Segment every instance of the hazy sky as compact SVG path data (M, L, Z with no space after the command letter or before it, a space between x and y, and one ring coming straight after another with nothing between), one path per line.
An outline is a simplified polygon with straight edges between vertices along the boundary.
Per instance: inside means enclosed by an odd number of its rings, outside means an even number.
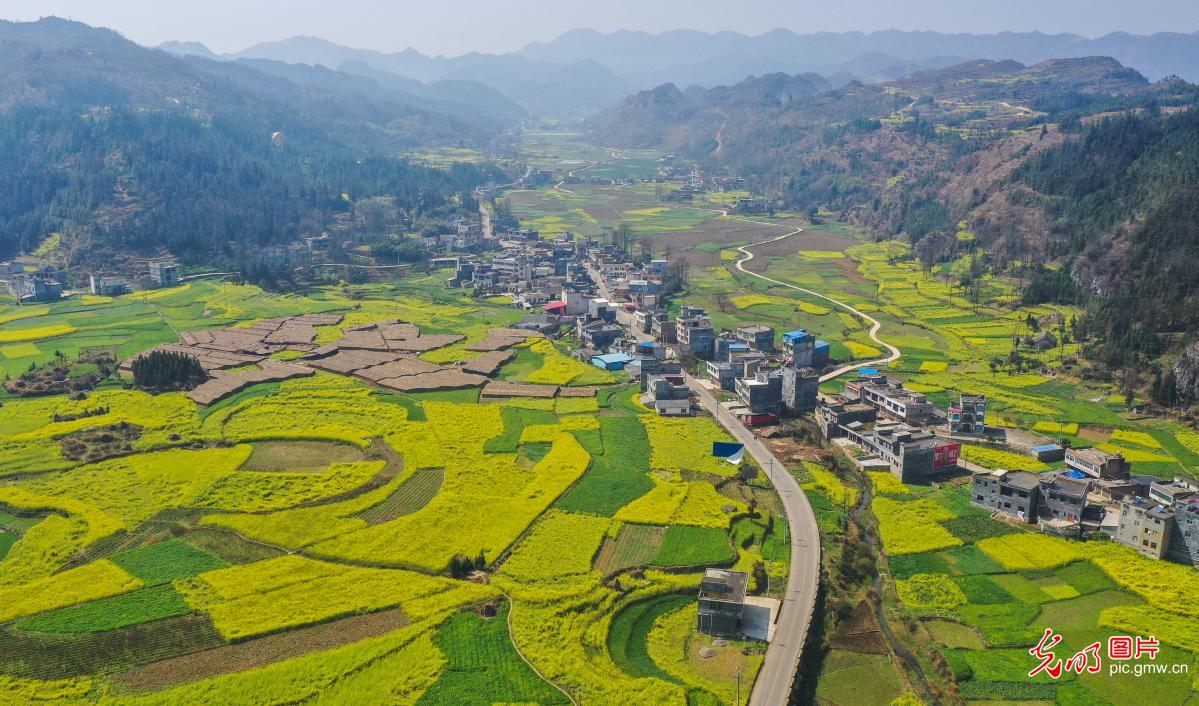
M258 42L302 34L320 36L343 44L386 51L413 47L423 52L454 55L473 50L492 52L512 51L536 40L548 40L571 28L589 27L604 31L630 29L657 32L671 29L730 30L756 34L778 27L802 32L895 29L988 33L1006 30L1060 32L1097 36L1116 30L1142 34L1164 31L1194 32L1199 30L1199 0L862 0L540 0L3 0L0 4L0 17L22 21L53 14L115 29L138 42L151 45L170 39L199 40L218 52L235 51Z

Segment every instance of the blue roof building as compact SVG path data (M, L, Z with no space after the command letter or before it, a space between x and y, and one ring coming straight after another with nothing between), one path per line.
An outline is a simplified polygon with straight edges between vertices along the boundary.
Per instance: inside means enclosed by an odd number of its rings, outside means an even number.
M789 332L783 334L783 340L786 345L793 345L805 342L811 339L812 335L807 332L805 328Z
M601 355L591 357L591 364L602 369L610 371L623 370L625 366L635 360L633 356L620 352Z

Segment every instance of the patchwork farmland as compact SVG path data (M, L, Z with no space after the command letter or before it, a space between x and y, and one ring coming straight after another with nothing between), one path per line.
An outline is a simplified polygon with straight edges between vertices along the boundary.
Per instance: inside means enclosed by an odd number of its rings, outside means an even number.
M3 330L37 345L10 351L13 374L60 351L68 358L93 348L113 330L137 333L105 347L124 361L163 345L198 357L212 377L194 391L150 394L111 376L81 395L6 396L0 409L0 622L0 677L19 700L107 703L284 703L320 698L430 704L545 703L588 703L724 703L734 682L728 662L688 661L707 642L675 643L658 634L694 623L694 595L704 565L767 565L777 581L786 576L787 553L772 550L771 511L748 507L743 481L708 457L702 443L727 438L711 420L688 420L686 429L664 428L616 375L576 361L547 339L507 328L516 313L502 303L443 296L436 302L405 295L414 284L365 286L353 301L330 289L279 297L251 287L198 282L145 300L133 294L93 303L65 300L34 312L5 308ZM100 460L77 462L62 454L63 444L80 430L100 425L136 429L127 446ZM618 655L607 648L622 616L660 598L669 601ZM665 671L651 673L625 663L625 649L664 661ZM761 657L736 654L750 680ZM752 491L772 493L760 478ZM653 550L625 548L648 540Z

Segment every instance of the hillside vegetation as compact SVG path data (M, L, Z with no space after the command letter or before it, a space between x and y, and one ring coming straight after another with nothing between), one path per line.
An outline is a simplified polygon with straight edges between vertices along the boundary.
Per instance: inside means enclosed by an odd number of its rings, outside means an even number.
M194 261L211 260L214 256L312 234L360 197L394 196L399 207L430 210L492 176L478 165L455 165L445 171L411 164L398 156L417 145L481 143L490 133L445 115L413 107L380 91L330 93L308 76L301 84L239 64L179 58L132 44L115 33L57 19L31 23L0 23L0 164L0 258L32 250L49 234L62 233L62 250L96 256L115 249L166 249Z
M1026 301L1080 304L1087 309L1078 334L1103 338L1086 353L1110 365L1125 365L1171 348L1171 334L1191 334L1199 323L1199 301L1195 294L1194 259L1199 241L1194 184L1199 145L1199 121L1192 109L1199 97L1195 86L1173 78L1154 84L1109 58L1055 60L1027 68L1014 61L974 61L880 85L851 84L833 91L798 77L765 76L725 88L682 92L670 84L632 97L597 121L592 135L600 144L660 148L693 157L709 167L744 175L752 188L814 218L832 214L884 237L906 237L925 267L971 255L983 270L1011 273L1027 282Z

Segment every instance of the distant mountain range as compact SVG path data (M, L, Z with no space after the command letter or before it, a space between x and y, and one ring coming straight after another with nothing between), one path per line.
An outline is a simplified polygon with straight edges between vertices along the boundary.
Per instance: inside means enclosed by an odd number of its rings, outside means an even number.
M713 34L684 30L653 34L625 31L604 34L587 29L568 32L552 42L531 44L517 54L534 61L565 63L589 59L612 70L616 75L645 87L665 83L710 85L735 83L748 76L779 72L793 73L816 72L830 78L846 73L860 79L894 79L915 71L946 66L972 59L1014 60L1033 65L1051 59L1107 55L1155 80L1174 74L1191 81L1199 80L1199 34L1162 33L1144 37L1117 32L1094 40L1073 34L1014 33L1008 32L986 35L896 31L799 34L781 28L755 37L727 31Z
M420 94L424 91L412 82L436 85L449 82L459 96L468 91L492 94L488 100L495 101L495 90L528 111L544 115L566 115L587 114L613 105L638 87L590 60L556 63L536 61L512 54L492 55L473 53L453 58L426 56L410 49L392 54L347 47L314 37L293 37L282 41L262 43L223 57L228 60L265 59L292 64L318 65L383 81L408 92ZM173 53L205 56L211 54L203 45L193 42L171 42L158 47Z
M351 48L313 37L298 37L263 43L223 57L227 59L268 59L281 62L311 64L379 79L381 72L427 84L447 81L483 83L535 115L577 116L608 108L632 92L671 82L679 87L733 85L748 77L776 73L821 75L836 87L855 80L874 84L978 59L1013 60L1031 66L1051 59L1108 56L1154 80L1173 75L1199 82L1199 34L1163 33L1146 36L1117 33L1094 39L1071 34L1011 33L984 35L897 31L799 34L779 29L755 37L733 32L706 33L682 29L658 34L624 31L606 34L583 28L565 33L553 41L532 43L518 52L500 55L472 53L456 57L427 56L412 49L391 53ZM197 42L170 42L160 47L168 52L213 58L217 56ZM419 94L419 90L411 86L405 90Z
M810 75L771 74L712 89L681 89L670 83L634 95L593 121L592 142L612 147L654 148L696 160L709 169L745 176L752 190L778 200L784 207L813 215L828 211L873 233L906 238L927 267L958 258L980 245L996 264L1031 263L1025 274L1032 283L1024 295L1032 302L1085 303L1100 345L1088 354L1117 365L1134 364L1138 355L1157 355L1168 341L1157 333L1191 334L1199 328L1199 192L1194 187L1199 156L1199 87L1175 78L1156 82L1108 57L1055 59L1027 67L1016 61L975 60L881 84L853 83L832 89Z

